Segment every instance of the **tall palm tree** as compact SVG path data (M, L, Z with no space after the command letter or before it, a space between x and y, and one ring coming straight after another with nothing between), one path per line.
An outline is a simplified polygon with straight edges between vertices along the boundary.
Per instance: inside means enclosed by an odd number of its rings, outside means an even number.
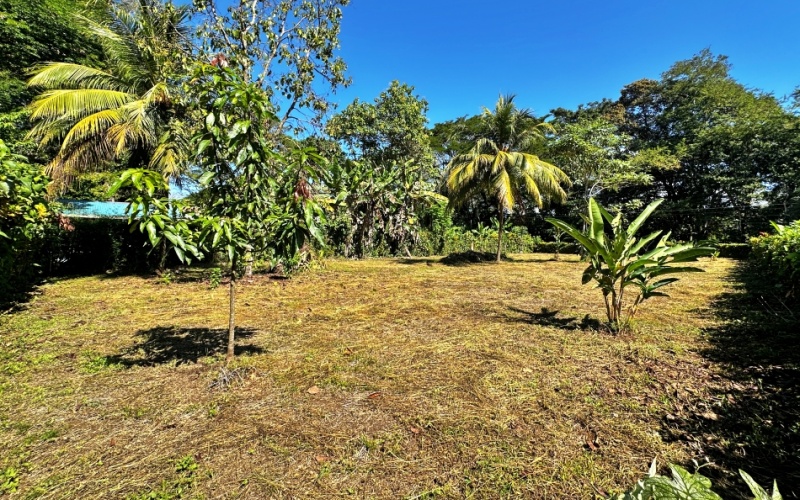
M28 85L45 89L30 105L32 127L29 136L39 141L41 147L60 143L60 148L47 169L62 190L77 174L93 169L101 169L114 162L126 162L133 166L143 166L163 172L165 176L178 177L185 170L188 132L181 118L180 93L175 77L189 51L188 8L153 0L134 0L120 6L112 4L109 8L109 22L102 23L79 16L80 23L103 46L107 59L107 70L70 63L50 63L36 70Z
M449 164L446 176L446 187L453 206L461 205L480 193L487 193L496 198L497 202L499 223L497 261L501 259L503 230L506 212L511 212L523 193L529 194L538 207L542 207L545 200L562 202L567 198L561 184L570 184L569 178L557 167L540 159L531 152L533 146L544 137L545 132L552 129L551 125L538 121L530 110L516 108L513 94L499 97L494 110L484 109L482 116L484 129L484 136L479 138L469 152L455 156Z

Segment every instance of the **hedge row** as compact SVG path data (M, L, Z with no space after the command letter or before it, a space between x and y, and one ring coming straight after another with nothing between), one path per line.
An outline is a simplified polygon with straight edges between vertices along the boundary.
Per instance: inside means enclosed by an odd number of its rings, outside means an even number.
M44 233L0 258L0 305L5 306L19 298L21 294L46 277L70 275L86 275L110 272L139 273L153 271L158 266L160 253L151 252L145 236L137 231L131 232L126 219L95 218L74 218L62 223L63 228L53 224ZM175 264L171 259L167 265Z
M787 226L776 226L776 232L772 234L765 234L751 239L752 252L751 260L762 272L764 276L770 277L777 287L785 289L785 296L797 296L797 292L800 291L800 219Z

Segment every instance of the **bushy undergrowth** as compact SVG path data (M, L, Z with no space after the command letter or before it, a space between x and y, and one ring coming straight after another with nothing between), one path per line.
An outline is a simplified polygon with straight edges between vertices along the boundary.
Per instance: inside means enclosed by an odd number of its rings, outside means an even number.
M723 243L711 242L711 245L717 249L717 257L737 259L745 259L750 255L751 247L748 243Z
M712 490L712 482L698 471L692 474L680 466L670 464L671 477L663 476L656 474L656 464L654 460L647 477L641 480L629 491L621 494L612 496L609 500L680 500L684 499L697 500L723 500L720 496ZM772 494L769 493L757 483L749 474L740 470L740 474L754 496L755 500L783 500L776 483L773 483Z
M68 227L49 235L45 244L43 259L44 272L50 275L96 274L110 271L133 272L144 272L154 269L158 262L159 254L157 250L151 252L150 247L145 245L145 237L139 233L130 231L126 220L105 218L92 219L88 218L75 218L69 220Z
M477 229L470 230L457 226L450 228L443 234L436 234L432 232L423 232L420 243L415 249L415 254L427 256L432 255L441 255L462 254L470 251L475 252L495 253L497 249L497 230L491 227L479 225ZM503 253L575 253L577 249L574 244L545 241L539 236L530 235L525 227L514 226L503 233Z
M42 168L28 163L26 158L15 154L0 139L0 304L5 304L36 279L43 237L54 224L55 218L46 195L46 189L49 179L45 176Z
M784 288L786 297L796 297L798 289L800 289L800 219L787 226L773 224L776 232L772 234L765 234L752 238L750 242L752 247L751 258L754 264L764 272L772 276L777 287Z

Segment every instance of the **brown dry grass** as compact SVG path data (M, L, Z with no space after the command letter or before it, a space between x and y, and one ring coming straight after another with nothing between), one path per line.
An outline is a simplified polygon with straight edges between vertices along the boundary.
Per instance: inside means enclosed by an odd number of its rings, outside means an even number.
M25 310L0 319L0 469L16 468L20 498L118 498L151 492L193 498L307 498L353 496L360 498L487 498L507 496L581 498L629 486L645 472L651 460L685 462L693 456L683 443L662 441L663 420L681 402L686 379L704 380L713 368L696 352L705 345L700 330L715 323L709 303L726 288L731 260L703 261L707 273L686 276L671 289L672 299L653 299L642 306L635 335L615 337L591 328L603 315L599 291L579 286L582 265L571 260L551 261L549 255L526 255L506 263L447 266L432 260L329 261L325 269L284 280L261 278L241 288L238 298L239 352L236 365L244 376L227 390L208 389L220 372L226 320L226 287L210 290L204 282L160 283L157 278L95 277L64 280L46 285ZM175 462L193 456L196 471L176 470Z

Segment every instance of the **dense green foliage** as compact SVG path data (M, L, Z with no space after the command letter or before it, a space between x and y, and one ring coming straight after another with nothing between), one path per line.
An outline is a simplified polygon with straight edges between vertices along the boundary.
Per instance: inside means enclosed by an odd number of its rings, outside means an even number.
M796 297L800 286L800 219L786 226L773 223L774 229L774 234L765 234L752 238L750 242L752 247L751 257L753 262L767 275L773 278L775 286L781 289L783 297Z
M107 168L115 162L128 163L131 167L146 166L175 178L186 172L187 127L182 120L185 111L181 96L178 77L184 69L184 60L189 50L187 35L188 9L155 0L141 0L131 12L127 6L110 4L107 22L96 22L84 17L78 18L82 29L91 34L103 48L109 64L108 70L67 62L52 62L38 69L28 83L31 87L45 89L30 105L32 128L30 134L42 147L59 146L48 168L60 189L70 183L76 175L88 170Z
M702 247L691 244L670 245L668 241L669 233L663 236L653 248L648 248L649 244L661 236L662 231L656 231L643 238L637 238L636 234L662 201L658 200L650 204L627 227L623 227L622 214L612 215L591 197L588 204L588 213L585 219L587 229L582 231L558 219L548 218L548 222L560 229L582 246L587 255L589 264L582 276L583 285L595 280L603 294L608 321L611 328L617 332L627 330L641 302L655 296L667 296L660 289L678 280L674 277L662 276L688 272L700 272L698 268L672 265L712 255L716 249L709 247ZM628 289L634 290L628 296L632 303L626 308L625 300ZM611 234L607 233L606 224L611 228Z
M29 112L25 108L37 93L36 89L29 88L26 84L31 69L45 63L58 61L99 66L103 64L102 49L92 38L81 31L75 21L75 15L82 13L97 18L101 10L95 3L88 4L82 0L43 0L34 2L23 0L0 0L0 139L6 142L13 152L27 156L34 163L49 161L50 151L39 151L33 142L26 140L25 136L30 127L28 121Z
M611 496L609 500L723 500L720 496L712 490L712 482L698 471L694 473L690 473L682 467L675 465L669 465L671 477L662 476L656 473L656 464L655 459L652 463L647 477L641 480L630 490L621 494ZM776 483L773 484L772 494L767 493L749 474L740 470L739 472L742 478L747 484L755 500L783 500Z
M541 224L543 216L552 215L579 224L582 204L592 195L605 206L622 209L629 216L658 198L666 200L652 222L657 228L672 232L678 240L713 240L723 242L742 242L768 228L770 219L786 222L797 218L800 211L800 184L796 164L800 148L796 99L785 103L770 95L744 86L731 76L727 58L705 51L690 59L677 62L657 80L639 80L622 88L618 99L580 105L577 110L556 109L552 111L555 132L534 150L538 157L560 167L574 182L566 205L549 207L548 214L526 209L514 215L514 224L527 226L536 236L549 237ZM434 125L431 140L437 160L444 165L457 155L466 153L477 138L481 137L480 116L472 116ZM490 200L474 196L471 203L455 211L454 222L473 228L479 221L485 224L497 213Z
M361 257L383 252L409 254L419 243L424 221L432 228L434 218L444 223L444 214L436 212L447 200L434 192L436 176L433 166L433 159L425 127L428 102L415 95L413 87L395 81L370 104L357 99L329 121L327 128L328 134L345 145L347 155L336 155L322 179L330 197L334 214L331 225L334 248L338 248L344 255Z
M789 128L797 123L797 117L785 110L773 96L748 89L730 76L730 66L724 56L715 56L704 50L692 59L676 63L658 81L641 80L624 87L617 105L621 109L620 129L633 137L633 148L639 151L656 148L679 159L679 168L653 169L653 183L649 186L625 190L621 197L639 198L645 202L664 197L666 202L655 220L659 227L669 228L678 239L704 239L713 237L719 240L739 241L766 228L768 218L782 218L797 201L797 169L795 165L798 143L795 134L789 134Z
M12 294L29 285L38 273L39 260L41 256L41 245L46 232L54 223L54 216L46 196L46 191L49 180L43 173L41 168L28 164L26 158L12 154L9 148L0 139L0 303L5 304Z

